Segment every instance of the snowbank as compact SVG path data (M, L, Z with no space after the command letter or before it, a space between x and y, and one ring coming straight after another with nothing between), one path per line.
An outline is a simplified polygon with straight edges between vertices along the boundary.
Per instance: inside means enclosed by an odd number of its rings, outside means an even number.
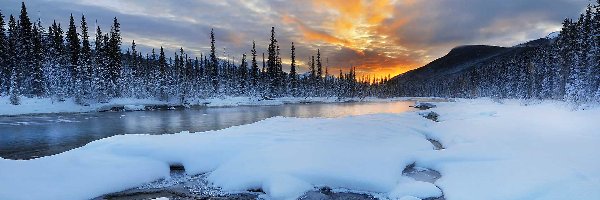
M438 108L431 109L440 114L441 122L427 128L427 134L443 143L446 149L438 154L431 155L417 161L423 166L438 170L444 176L435 183L444 189L446 199L496 199L500 200L515 199L600 199L600 161L598 157L600 138L600 109L573 111L570 105L557 102L539 102L524 106L518 101L505 101L502 105L486 100L463 100L459 103L438 103Z
M21 97L20 105L14 105L10 104L9 96L0 96L0 115L14 115L29 114L52 113L63 113L86 112L91 112L109 108L115 106L122 106L127 109L138 110L145 105L165 104L166 103L150 99L141 99L123 98L113 99L107 103L100 103L87 106L79 105L71 98L67 99L64 101L55 101L50 98L31 98Z
M443 193L448 200L491 199L600 199L600 161L595 154L600 151L600 125L597 121L600 110L573 111L567 106L555 102L524 106L517 102L496 103L485 100L462 100L453 103L436 103L437 107L430 110L440 114L439 123L428 120L415 113L369 115L331 119L303 119L276 117L248 125L229 128L224 130L193 134L184 132L172 135L129 135L117 136L93 142L83 147L57 155L26 161L0 160L0 199L87 199L137 186L149 181L169 176L169 164L182 164L189 174L209 173L208 180L227 191L232 192L261 188L273 199L294 199L318 185L373 193L377 196L393 199L413 199L439 196ZM434 185L402 176L402 169L414 162L419 166L438 170L443 175ZM444 144L446 150L436 151L426 139L435 139Z

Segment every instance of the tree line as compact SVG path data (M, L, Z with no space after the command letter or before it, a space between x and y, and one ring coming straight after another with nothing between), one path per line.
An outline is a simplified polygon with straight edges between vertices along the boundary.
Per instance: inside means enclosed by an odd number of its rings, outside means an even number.
M530 99L548 99L561 100L578 103L595 103L600 102L600 0L594 5L588 5L585 11L577 20L565 19L559 35L555 38L551 38L539 45L522 45L511 48L514 53L496 57L488 61L475 64L476 66L459 73L441 78L422 79L406 78L400 76L389 82L394 87L392 94L398 96L430 96L474 98L482 97Z
M263 52L261 61L254 41L249 55L243 54L238 65L235 61L217 58L214 30L210 35L210 52L206 55L202 54L198 57L192 57L182 48L172 56L167 56L163 47L156 51L144 54L137 50L135 41L123 52L120 25L116 16L109 30L104 33L100 26L95 27L95 34L91 35L84 14L78 21L71 15L67 29L63 30L60 23L54 22L47 28L43 27L40 18L34 23L29 17L24 2L18 19L10 15L6 25L5 18L0 11L0 96L10 96L10 102L15 105L20 104L20 97L30 97L51 98L56 101L63 101L71 97L79 104L84 105L107 102L114 98L149 98L185 104L191 99L227 96L254 96L266 99L285 96L300 97L350 97L385 96L389 88L386 84L388 78L379 78L357 77L355 67L345 74L340 70L337 76L330 74L327 66L323 66L321 54L319 50L309 63L310 72L301 74L297 72L298 68L293 42L290 51L291 64L289 72L283 71L282 55L273 26L266 56Z

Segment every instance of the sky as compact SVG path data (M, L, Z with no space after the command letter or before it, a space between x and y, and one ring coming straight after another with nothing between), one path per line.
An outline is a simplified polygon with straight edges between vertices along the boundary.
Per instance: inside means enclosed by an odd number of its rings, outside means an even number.
M181 47L193 57L209 51L211 28L215 31L218 56L239 63L243 54L250 54L252 40L256 42L258 54L266 52L270 36L270 28L275 26L276 36L279 43L285 70L289 69L291 43L294 42L300 72L307 72L309 58L320 49L324 65L328 66L331 74L338 74L340 69L347 71L354 66L359 74L382 77L389 75L393 76L424 65L444 55L454 47L462 45L475 44L510 46L546 36L551 32L558 31L564 18L577 18L590 0L288 0L171 0L25 0L31 18L36 19L40 18L46 27L55 19L66 27L70 13L74 15L78 21L84 13L89 25L99 25L104 32L109 31L113 17L119 18L123 39L123 49L129 48L133 39L142 51L148 53L154 48L164 47L170 56ZM18 15L21 2L12 0L0 0L0 8L4 15Z

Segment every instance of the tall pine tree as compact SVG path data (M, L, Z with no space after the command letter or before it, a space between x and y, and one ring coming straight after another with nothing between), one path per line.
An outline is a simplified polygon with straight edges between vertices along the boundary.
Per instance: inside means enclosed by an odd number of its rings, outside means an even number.
M167 89L168 89L167 82L168 82L167 78L167 63L163 47L161 46L158 60L159 76L159 86L160 84L159 96L160 100L164 101L168 101L169 96L168 98Z
M5 95L8 91L8 90L10 83L10 70L8 60L8 43L6 35L6 31L4 17L0 9L0 95Z
M78 104L83 104L82 77L82 69L79 62L80 50L81 49L79 37L77 32L77 28L72 14L70 15L69 26L66 35L67 46L66 50L69 58L69 68L72 86L70 88L72 92L71 93L75 95L75 99Z
M216 55L215 38L214 31L212 28L211 30L210 36L211 44L210 60L209 67L209 75L213 89L213 94L216 94L219 90L219 82L218 78L219 74L219 63Z
M33 37L32 23L29 18L25 4L22 1L21 12L19 17L18 26L18 34L17 57L18 65L15 70L14 74L17 80L16 81L19 88L19 92L22 92L28 94L32 93L31 89L32 73L33 73L32 66L34 66Z
M79 59L79 65L80 67L79 76L81 80L81 90L83 98L87 99L91 99L92 82L93 74L92 65L93 63L92 58L92 54L91 45L89 40L89 36L87 23L84 15L82 15L81 22L81 45L82 43Z
M10 69L9 76L9 86L8 91L9 89L10 100L11 104L16 105L20 105L20 93L19 78L18 80L20 70L18 70L19 64L17 55L19 55L17 51L19 44L19 28L15 19L11 14L9 18L8 29L8 46L7 50L8 54L8 59L7 64Z
M120 90L120 86L119 88L121 69L122 69L121 50L120 46L121 44L120 25L116 17L115 17L113 21L113 25L112 25L107 46L107 50L108 64L107 66L109 74L109 89L111 97L116 97L120 96L119 92Z
M251 83L253 87L256 87L259 79L259 71L256 58L257 54L255 41L253 41L251 53L252 53L252 57L251 76Z
M295 47L293 42L292 41L291 48L291 61L290 72L289 74L291 94L294 96L297 96L297 75L296 68L295 51Z

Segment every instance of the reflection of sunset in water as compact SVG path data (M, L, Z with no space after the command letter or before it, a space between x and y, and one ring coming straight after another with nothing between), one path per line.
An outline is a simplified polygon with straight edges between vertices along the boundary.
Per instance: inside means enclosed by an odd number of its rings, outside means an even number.
M349 116L364 115L382 113L399 113L413 111L414 109L408 106L414 105L414 102L406 101L399 101L395 102L373 103L351 103L329 104L311 104L291 106L284 107L282 116L297 117L304 117L308 118L317 116L321 117L332 118Z

